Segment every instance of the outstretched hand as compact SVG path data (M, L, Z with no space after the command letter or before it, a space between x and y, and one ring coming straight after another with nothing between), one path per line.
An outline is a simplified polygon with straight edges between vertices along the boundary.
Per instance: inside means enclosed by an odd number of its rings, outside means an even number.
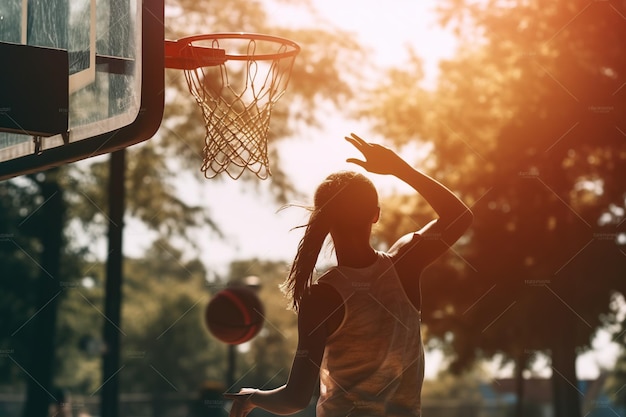
M347 162L356 164L362 167L369 172L383 175L396 173L401 165L407 163L392 150L382 145L367 142L352 132L350 136L344 138L350 143L358 149L366 160L361 160L354 158L347 158Z
M244 417L252 411L255 407L251 401L251 396L258 390L247 388L243 388L237 393L227 393L223 394L225 398L232 400L232 405L230 410L229 417Z

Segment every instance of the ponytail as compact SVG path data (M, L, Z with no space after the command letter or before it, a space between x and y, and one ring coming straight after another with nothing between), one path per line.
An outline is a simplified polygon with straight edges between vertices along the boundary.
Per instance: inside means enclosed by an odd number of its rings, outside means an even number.
M361 174L350 171L342 171L328 176L318 187L314 196L314 208L307 208L312 211L306 228L304 235L299 244L296 256L290 270L289 274L281 288L286 295L292 302L292 309L298 312L302 298L312 285L314 268L322 247L327 236L333 227L334 232L353 233L371 225L372 220L378 211L378 196L375 188L371 181Z
M312 284L315 265L324 242L330 230L330 225L320 208L315 208L312 212L303 237L299 243L296 255L291 267L288 277L281 287L283 291L292 302L291 308L296 312L298 312L301 300Z

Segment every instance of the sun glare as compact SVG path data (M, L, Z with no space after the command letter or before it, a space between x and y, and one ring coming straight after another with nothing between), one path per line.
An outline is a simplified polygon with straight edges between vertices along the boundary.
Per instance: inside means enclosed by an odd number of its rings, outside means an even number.
M311 27L336 28L354 34L359 43L371 51L368 76L379 78L383 68L400 67L407 62L411 51L419 56L423 61L425 75L421 85L425 88L434 88L438 74L439 60L450 58L455 54L456 40L453 34L438 26L435 12L436 0L418 1L407 0L393 1L382 14L380 3L372 0L344 0L339 8L334 0L313 0L312 4L315 9L313 13L285 4L275 4L269 8L271 18L276 24L292 27ZM320 129L307 129L292 140L283 141L279 150L286 170L301 190L313 190L318 182L333 171L360 168L345 162L346 158L361 156L342 138L353 131L367 140L383 142L394 138L381 138L371 133L367 124L326 109L321 118L323 125ZM402 156L416 163L424 162L430 148L425 145L403 149ZM380 176L372 176L375 185L389 192L409 191L393 179Z

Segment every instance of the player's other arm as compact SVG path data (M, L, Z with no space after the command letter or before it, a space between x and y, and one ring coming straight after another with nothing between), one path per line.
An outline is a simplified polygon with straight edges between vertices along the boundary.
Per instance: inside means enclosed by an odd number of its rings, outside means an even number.
M329 301L329 297L334 297L325 286L315 285L311 287L311 292L303 297L299 310L298 319L298 347L294 357L290 374L286 384L273 390L242 389L240 393L234 394L227 394L226 397L235 400L229 416L234 417L244 417L248 412L257 407L262 408L272 413L282 415L292 414L306 408L309 404L319 379L319 372L327 336L326 320L332 313L332 305Z

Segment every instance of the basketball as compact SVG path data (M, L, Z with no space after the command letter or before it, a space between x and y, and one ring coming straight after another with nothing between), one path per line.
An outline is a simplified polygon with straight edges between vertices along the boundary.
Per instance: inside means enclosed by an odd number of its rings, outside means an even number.
M209 302L205 311L205 319L206 325L210 333L222 342L233 345L244 343L256 336L263 326L264 318L264 309L257 295L253 290L243 287L232 287L219 291Z

